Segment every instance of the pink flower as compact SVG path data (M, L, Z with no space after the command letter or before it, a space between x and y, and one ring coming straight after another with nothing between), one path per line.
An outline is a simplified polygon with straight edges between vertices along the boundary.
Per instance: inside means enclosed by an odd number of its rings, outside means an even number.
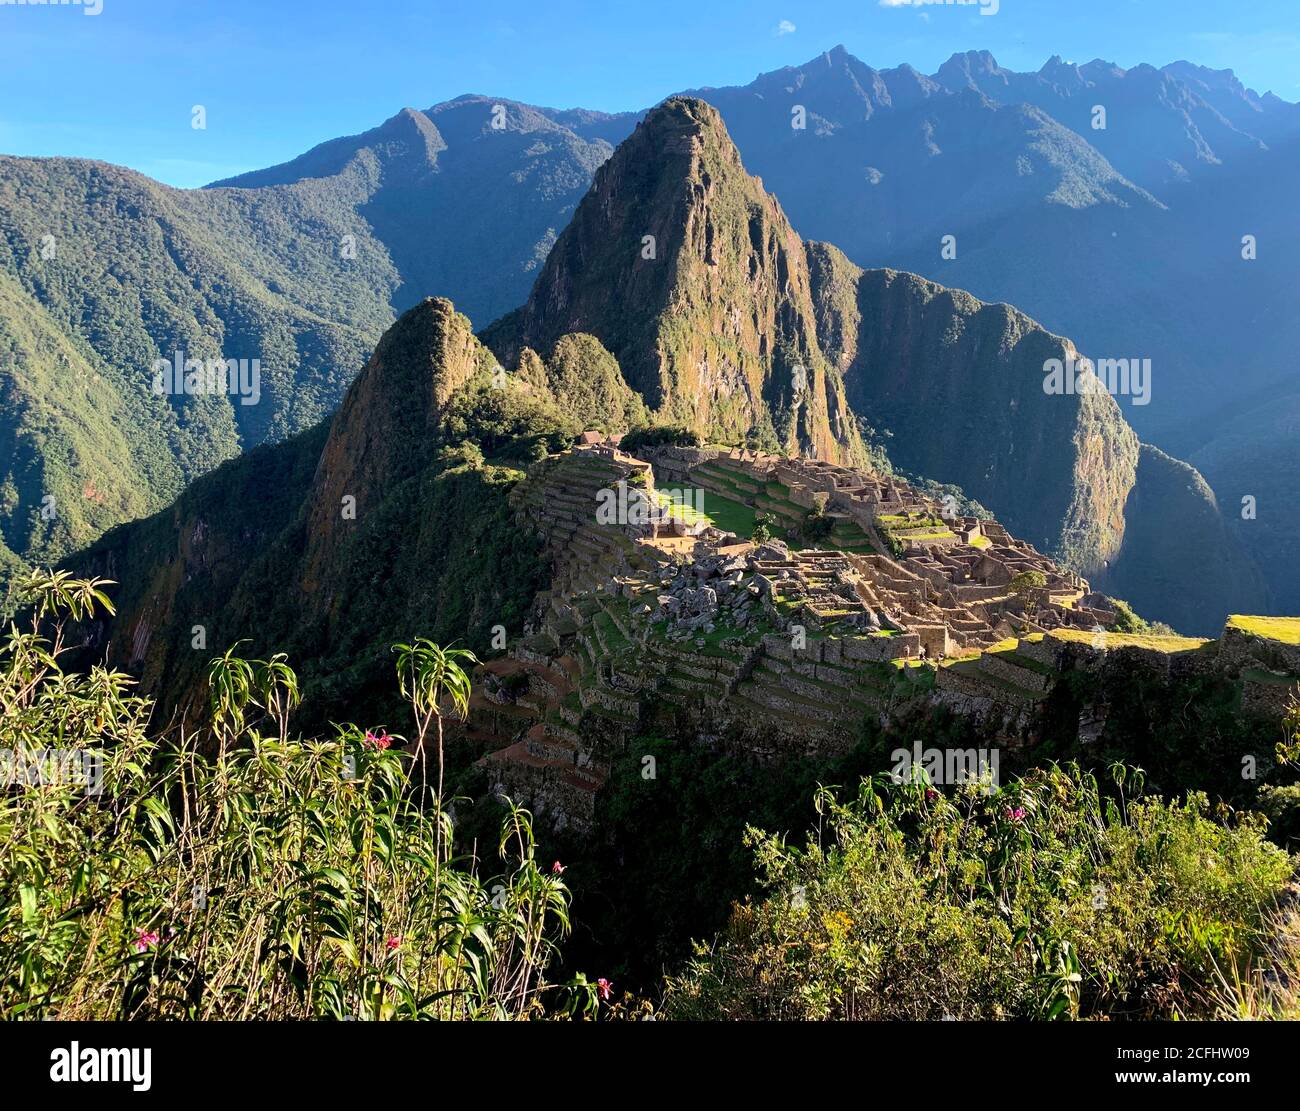
M385 750L389 748L392 742L392 738L385 731L381 730L377 733L368 730L362 742L363 747L369 749L377 751Z
M926 801L933 801L938 798L938 792L932 788L927 788L925 794Z
M399 935L387 938L385 944L387 951L391 953L399 949L402 943L403 938Z
M606 1001L610 999L612 992L612 983L607 979L602 977L597 980L597 985L598 991L602 999Z
M566 869L564 865L563 865L558 860L553 863L551 870L552 874L557 875L561 875Z
M142 952L158 944L160 939L158 933L149 931L142 927L138 930L136 939L132 943L137 952Z
M1007 819L1016 822L1023 820L1026 815L1026 810L1022 807L1018 807L1012 808L1008 807L1005 812Z

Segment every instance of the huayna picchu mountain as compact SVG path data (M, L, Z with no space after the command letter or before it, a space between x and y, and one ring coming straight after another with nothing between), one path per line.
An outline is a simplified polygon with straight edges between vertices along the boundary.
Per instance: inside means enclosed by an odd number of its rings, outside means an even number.
M674 97L649 114L597 173L592 187L552 250L525 306L485 330L484 340L507 364L517 361L524 346L548 352L562 336L576 332L594 334L617 359L625 377L663 421L691 426L704 437L736 443L748 438L833 461L858 459L862 452L858 430L846 407L843 383L822 354L816 332L811 282L801 243L775 199L745 169L717 111L701 101Z

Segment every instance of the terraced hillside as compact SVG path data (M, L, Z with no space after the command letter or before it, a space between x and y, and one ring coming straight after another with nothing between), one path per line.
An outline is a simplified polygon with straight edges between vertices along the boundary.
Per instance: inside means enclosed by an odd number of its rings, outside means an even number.
M1300 690L1300 655L1276 656L1292 624L1235 618L1220 640L1114 632L1117 614L1106 599L991 521L945 520L912 489L832 466L710 449L660 448L635 458L605 444L556 456L535 466L513 496L514 505L542 531L555 569L551 587L538 598L526 636L484 667L466 731L495 790L522 799L556 825L581 831L596 821L598 799L612 768L641 736L699 737L760 759L825 758L850 752L867 726L880 728L940 708L977 724L983 738L1016 749L1036 745L1048 722L1068 706L1079 745L1099 745L1109 721L1108 684L1141 675L1162 687L1203 680L1229 689L1240 714L1275 720L1285 696ZM598 524L600 494L635 476L652 488L697 481L708 499L784 511L793 537L808 523L801 503L833 491L838 520L857 530L828 545L756 543L697 522L690 531L668 511L648 524ZM906 521L925 515L925 530L872 528L870 519ZM1096 700L1073 704L1080 681L1096 686Z

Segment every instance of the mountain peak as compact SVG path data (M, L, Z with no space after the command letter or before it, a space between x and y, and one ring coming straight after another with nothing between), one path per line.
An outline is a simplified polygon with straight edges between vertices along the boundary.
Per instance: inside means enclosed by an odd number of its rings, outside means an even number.
M398 465L407 466L418 454L417 448L440 418L449 398L470 378L486 357L474 335L470 323L447 298L427 297L406 312L383 334L370 360L353 383L333 419L326 454L337 444L341 469L352 475L352 493L368 485L369 478L399 479ZM355 476L365 470L367 480Z
M1009 79L1007 72L1001 68L993 55L988 50L972 50L953 54L934 75L934 80L940 85L954 91L967 87L980 88L983 81L999 82L1005 86Z
M433 433L452 395L474 375L490 366L490 357L475 337L470 322L447 298L428 297L404 313L383 335L369 361L349 389L333 418L313 482L308 581L314 581L321 557L347 520L339 510L349 502L360 511L378 503L385 492L418 471L426 462L435 439Z
M485 330L483 338L505 365L513 365L525 346L546 353L565 335L584 332L596 337L618 361L626 380L663 418L735 443L754 433L834 459L846 445L832 435L828 413L839 415L834 428L849 430L841 398L829 396L813 318L810 280L802 244L775 199L746 171L718 110L696 97L675 95L651 110L596 174L595 183L551 251L526 306Z
M394 140L411 143L416 150L422 144L430 165L436 160L436 155L448 147L433 121L424 113L411 107L405 107L368 135L376 139Z
M686 95L674 95L648 111L640 126L650 133L663 129L687 130L702 134L707 131L717 131L726 137L726 129L720 114L713 106L699 98Z
M289 162L212 183L211 187L239 187L248 188L295 183L307 178L329 177L341 173L357 162L382 164L388 180L418 178L436 167L438 154L447 149L447 144L435 124L422 112L406 107L376 127L357 135L342 137L322 143Z
M1052 56L1039 71L1039 76L1048 81L1060 85L1079 85L1083 83L1083 78L1078 65L1073 62L1067 62L1058 54Z
M993 54L987 50L971 50L954 53L941 69L956 66L968 72L993 73L1000 72L1001 68Z

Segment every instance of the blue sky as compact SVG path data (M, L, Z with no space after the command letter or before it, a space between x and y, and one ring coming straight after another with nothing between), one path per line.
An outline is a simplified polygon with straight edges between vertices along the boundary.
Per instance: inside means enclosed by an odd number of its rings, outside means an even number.
M1300 0L998 0L997 15L981 16L977 7L915 6L916 0L650 0L640 3L367 0L363 2L268 0L90 0L104 9L95 16L76 6L33 7L0 0L0 153L77 155L126 164L170 184L188 186L284 160L329 137L366 130L405 106L424 108L464 92L476 92L558 107L639 109L685 87L747 83L761 72L805 61L838 43L878 68L908 62L929 73L956 50L989 49L1010 69L1037 69L1052 53L1083 62L1099 56L1126 66L1184 59L1234 71L1251 87L1300 100ZM207 110L207 129L191 128L191 109L199 103Z

